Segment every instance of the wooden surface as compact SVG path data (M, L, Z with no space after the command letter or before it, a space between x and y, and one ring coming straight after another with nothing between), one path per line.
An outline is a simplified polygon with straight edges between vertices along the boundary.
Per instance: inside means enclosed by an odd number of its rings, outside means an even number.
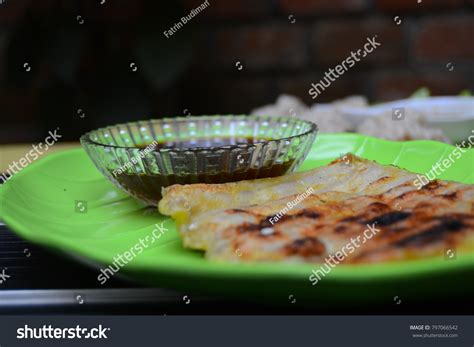
M13 144L9 145L0 145L0 172L5 172L10 164L14 161L18 162L20 158L24 158L28 152L32 149L32 144ZM56 143L45 152L39 156L38 160L45 157L50 154L56 152L68 149L80 147L80 143L76 142L72 142L68 143Z

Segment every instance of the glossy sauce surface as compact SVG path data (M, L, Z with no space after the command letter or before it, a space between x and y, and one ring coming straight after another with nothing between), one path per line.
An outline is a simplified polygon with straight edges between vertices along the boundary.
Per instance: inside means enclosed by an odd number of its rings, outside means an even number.
M220 172L177 175L173 174L169 175L155 175L143 174L139 175L126 173L121 173L114 175L115 179L123 186L136 195L151 200L157 200L161 199L161 188L175 184L211 183L209 184L233 182L243 180L281 176L287 172L293 164L292 160L282 163L277 163L270 166L259 168L246 168L231 172ZM154 149L177 148L207 148L241 144L250 145L270 140L268 139L240 138L224 138L200 139L191 141L173 142L159 142ZM136 146L141 149L145 149L148 145Z

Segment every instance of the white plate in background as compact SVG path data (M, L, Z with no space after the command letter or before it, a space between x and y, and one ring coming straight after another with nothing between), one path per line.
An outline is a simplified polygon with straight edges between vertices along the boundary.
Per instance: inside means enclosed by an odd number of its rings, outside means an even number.
M474 97L462 96L438 96L440 97L417 98L404 99L363 108L345 107L341 107L341 112L346 119L355 127L368 118L376 116L386 112L390 113L393 108L409 108L423 113L429 125L433 127L440 128L453 143L457 143L467 139L469 136L474 134Z

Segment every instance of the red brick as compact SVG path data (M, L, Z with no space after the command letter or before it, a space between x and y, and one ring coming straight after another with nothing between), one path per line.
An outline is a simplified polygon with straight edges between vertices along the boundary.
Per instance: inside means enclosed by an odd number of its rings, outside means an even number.
M306 63L307 57L304 38L305 34L304 30L295 24L288 24L284 26L267 25L234 29L227 29L217 34L217 59L219 63L228 66L234 66L238 60L244 65L244 69L249 68L269 68L286 67L290 68L301 67Z
M373 79L374 96L376 100L385 101L399 99L408 97L420 87L427 87L430 91L432 95L457 95L461 90L469 87L468 82L463 77L462 72L449 72L423 73L404 70L403 71L383 72L376 74Z
M8 25L15 24L22 17L26 10L29 6L32 0L26 0L8 1L8 0L0 5L0 24L4 25L4 24Z
M237 18L253 18L262 16L268 11L268 7L265 1L245 0L223 0L215 1L209 0L209 6L201 13L203 14L202 18L211 18L215 19L218 18L222 19ZM204 0L183 0L182 2L187 9L191 10L203 4Z
M402 32L400 28L391 21L369 20L371 21L351 20L337 20L317 25L313 32L312 38L312 50L313 60L318 61L326 66L338 64L349 56L353 50L355 53L358 49L362 49L368 38L371 38L377 35L376 39L381 45L365 57L358 62L356 66L360 64L376 63L380 64L395 63L401 62L404 58L405 50L404 51Z
M132 22L135 20L140 20L142 16L146 15L143 1L118 1L108 0L103 4L101 5L99 0L96 2L84 2L84 8L85 8L83 16L87 22L91 21L108 22Z
M415 55L419 60L440 61L444 61L448 62L454 59L470 59L474 58L474 47L473 43L474 31L474 16L458 16L450 18L435 18L427 20L421 24L421 27L416 34L414 40L414 49Z
M272 87L271 78L267 77L254 77L240 76L241 71L230 76L223 77L219 75L199 74L193 75L190 80L197 81L201 81L198 89L194 83L189 83L185 85L185 89L184 97L186 108L190 109L193 114L232 114L247 113L254 108L274 101L270 97L269 91Z
M56 8L60 8L61 6L61 1L59 0L45 0L43 1L31 1L31 6L32 12L36 15L45 14L51 11L51 9Z
M332 12L337 14L351 12L357 12L366 9L369 1L365 0L280 0L279 4L282 11L289 14L300 15L308 15Z
M34 94L31 90L21 89L5 89L0 91L0 105L2 105L2 123L11 124L29 122L32 118L38 106L38 101Z
M461 8L464 4L464 0L424 0L420 3L417 2L417 0L375 0L375 4L376 8L385 11L395 12L418 11L434 10L439 9L444 9Z

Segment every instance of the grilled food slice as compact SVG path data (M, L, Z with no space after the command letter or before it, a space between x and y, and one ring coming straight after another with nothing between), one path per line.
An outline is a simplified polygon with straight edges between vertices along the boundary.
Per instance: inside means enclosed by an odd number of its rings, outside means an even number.
M433 181L419 190L414 186L416 175L392 166L383 166L349 154L325 166L306 172L293 174L282 177L216 185L203 184L184 186L173 186L164 190L164 197L159 206L161 212L176 218L185 247L204 250L208 259L243 262L250 261L321 262L344 249L343 261L348 263L375 262L416 258L439 255L452 248L460 252L474 250L474 186L444 181Z
M422 258L432 256L442 256L448 249L455 250L460 253L474 251L474 186L442 181L434 181L420 190L413 190L409 181L382 194L351 197L350 195L332 192L309 196L285 214L279 213L287 202L296 199L296 196L287 197L280 200L259 205L202 214L193 221L205 235L206 255L208 259L240 262L249 261L324 262L331 256L340 262L353 263L369 263Z
M319 194L332 191L346 193L344 199L352 196L378 194L407 182L411 182L416 179L416 175L392 166L383 166L371 161L348 154L325 166L299 173L294 173L275 178L270 178L222 184L208 184L174 185L163 189L163 198L159 204L159 210L162 214L170 216L175 219L180 233L183 238L185 246L198 249L205 249L207 240L206 231L202 231L193 220L203 212L237 208L244 206L263 204L268 201L274 201L295 194L302 194L310 189L312 194Z

